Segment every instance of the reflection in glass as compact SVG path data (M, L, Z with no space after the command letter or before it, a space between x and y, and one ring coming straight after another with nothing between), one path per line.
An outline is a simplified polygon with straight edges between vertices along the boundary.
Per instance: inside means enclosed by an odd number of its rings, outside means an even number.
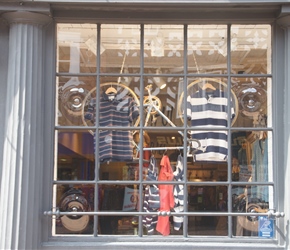
M183 51L183 25L144 25L144 65L145 67L144 72L146 73L157 74L164 73L162 74L183 73L183 62L184 58Z
M237 97L239 108L239 115L236 122L235 121L235 126L244 127L264 127L271 126L272 117L272 113L271 96L272 95L271 88L271 78L265 78L261 77L257 78L250 78L236 77L232 79L232 89Z
M97 32L95 24L57 24L57 47L58 51L57 56L57 72L78 73L87 73L96 72L96 46L97 48L96 34Z
M165 88L162 89L157 86L158 85L152 84L147 85L145 89L145 93L143 105L144 109L144 127L151 126L165 126L174 127L183 125L178 113L178 99L182 92L182 83L179 78L169 77L171 78L165 78L167 83ZM152 82L150 78L145 78L145 81L149 83Z
M84 122L84 114L85 108L90 97L93 93L92 89L93 89L97 80L93 77L58 77L57 80L58 84L57 89L58 104L57 109L57 124L64 126L81 126L85 125Z
M217 74L223 74L227 72L227 25L188 25L188 32L188 72L191 73L198 73L202 74L206 73Z
M269 158L269 152L272 152L271 137L271 133L264 131L236 131L232 133L232 180L235 181L245 182L249 181L256 182L266 182L272 179L272 166L271 162Z
M266 186L252 186L233 186L232 190L233 200L233 212L257 213L257 216L241 216L233 217L233 234L237 236L257 236L258 230L258 221L259 213L267 213L270 207L269 202L269 197L273 195L273 191L272 187Z
M237 217L233 217L233 236L248 236L257 237L258 235L258 216L235 216Z
M102 73L128 73L126 72L135 73L140 72L140 26L138 25L107 24L103 24L101 27L101 69L100 67Z
M94 207L94 185L57 185L56 203L58 208L60 212L88 212L93 211ZM56 230L55 231L56 234L93 234L93 217L88 215L63 215L58 218L56 218L55 225Z
M247 73L248 74L267 74L271 73L271 25L231 25L231 53L232 73L239 74Z

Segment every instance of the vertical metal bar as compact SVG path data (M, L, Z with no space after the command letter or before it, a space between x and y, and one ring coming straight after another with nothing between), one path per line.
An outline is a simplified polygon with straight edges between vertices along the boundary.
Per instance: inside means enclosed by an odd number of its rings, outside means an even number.
M144 95L144 75L143 77L144 71L144 24L141 24L140 27L140 110L140 121L139 128L140 126L139 135L140 140L139 143L140 147L139 158L139 202L138 200L139 206L139 211L143 211L143 140L144 126L143 128L144 121L144 117L143 113L144 111L143 107ZM143 235L143 224L142 217L141 214L138 218L138 236L142 237Z
M97 72L96 83L96 110L95 131L94 135L95 133L94 139L96 144L97 143L99 142L99 129L97 129L99 126L99 112L100 90L100 65L101 59L100 61L101 33L101 25L97 23L97 47L96 68ZM98 182L99 178L99 163L100 165L99 158L99 147L95 144L95 175L94 202L94 211L98 210L99 204L99 186ZM96 214L94 217L94 237L98 236L98 226L99 218Z
M227 170L228 174L228 182L230 183L227 188L228 190L228 208L227 210L231 212L232 208L232 183L231 172L232 166L231 139L231 134L232 130L231 123L231 101L230 103L231 97L231 24L228 24L227 27L227 83L228 89L227 87L228 99L228 126L227 130L228 136L228 160L227 158L228 166ZM232 237L232 216L228 216L228 237Z
M183 78L184 76L183 83L183 94L184 92L183 99L184 112L183 117L184 122L183 137L183 152L184 158L183 156L184 176L184 180L188 181L187 180L187 132L188 132L186 127L187 119L186 106L187 88L187 84L188 64L187 52L188 46L187 48L188 25L184 25L183 30L184 28L184 49L183 53L184 59L184 73ZM188 210L188 194L187 190L188 186L186 183L184 186L184 205L184 211L187 212ZM184 216L183 225L183 236L186 237L188 236L188 216Z

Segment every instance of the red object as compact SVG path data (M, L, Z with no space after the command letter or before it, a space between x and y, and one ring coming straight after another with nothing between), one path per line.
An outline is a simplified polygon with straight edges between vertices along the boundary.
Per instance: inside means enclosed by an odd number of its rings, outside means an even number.
M160 201L160 211L170 211L174 206L174 204L173 185L165 184L159 185ZM161 160L160 165L161 168L160 171L158 179L160 181L169 181L173 180L174 174L173 176L173 172L168 155L164 155ZM162 234L162 235L166 236L170 234L170 225L169 216L159 216L157 221L156 230Z

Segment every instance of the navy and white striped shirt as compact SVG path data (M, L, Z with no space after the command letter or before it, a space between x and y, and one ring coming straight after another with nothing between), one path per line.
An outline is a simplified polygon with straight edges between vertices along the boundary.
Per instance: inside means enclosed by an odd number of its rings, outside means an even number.
M120 94L113 96L107 95L104 91L101 95L99 109L99 125L102 127L111 127L116 126L125 127L129 127L133 125L133 121L139 116L139 110L137 105L134 99L128 96L123 96ZM133 140L132 131L120 130L101 130L99 136L99 156L100 162L115 161L131 161L133 158L133 146L132 142ZM93 116L85 115L91 118L95 116L95 105L91 105L89 109ZM91 103L94 104L96 100L92 100Z
M228 104L229 100L227 92L218 89L209 92L200 88L195 93L191 94L187 97L187 116L191 121L191 127L196 128L205 128L202 131L191 131L191 135L193 139L197 139L200 141L202 149L197 151L194 156L195 161L225 161L227 158L228 152L227 131L220 130L214 131L210 130L206 130L206 128L220 128L227 127L228 119L228 107L230 107L231 120L235 115L232 101L230 98L230 104Z
M175 203L174 208L175 212L183 212L184 210L184 185L182 184L176 184L174 187L174 199ZM174 178L177 182L181 182L185 179L184 178L183 158L180 154L177 159L177 162L176 169L173 174L174 174ZM183 223L183 216L180 216L176 215L174 216L173 217L173 225L175 230L179 230L181 227Z

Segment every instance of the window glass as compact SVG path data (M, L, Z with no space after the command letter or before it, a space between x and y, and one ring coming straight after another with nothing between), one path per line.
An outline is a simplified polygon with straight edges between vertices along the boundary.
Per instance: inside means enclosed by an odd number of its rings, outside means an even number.
M63 76L62 78L61 76L56 79L57 84L56 87L57 99L56 106L57 110L56 117L56 124L64 126L88 126L95 118L95 116L87 117L86 115L88 111L87 110L91 101L96 95L96 78L94 77Z
M53 209L58 216L53 217L52 235L74 234L80 236L89 234L95 236L110 235L161 236L193 237L198 236L257 237L259 214L274 208L272 101L271 52L271 27L267 25L175 25L147 24L143 25L107 24L57 24L57 42L55 156L53 187ZM78 49L73 48L76 34L78 38ZM246 216L254 211L257 215Z
M57 138L58 142L56 150L57 150L57 159L56 180L94 180L94 164L95 160L94 153L94 142L90 131L61 130L57 132Z
M144 72L151 74L172 74L182 72L184 68L184 33L182 25L144 25ZM156 85L163 86L159 82L157 78L153 79Z
M188 49L187 53L188 57L188 73L194 73L203 74L207 73L216 74L223 74L227 72L227 56L228 52L227 43L228 45L227 36L227 25L188 25L188 43L187 45Z
M61 26L57 25L57 72L76 73L89 73L96 72L96 46L97 41L96 34L96 24L62 24Z
M233 126L240 127L271 127L272 125L272 79L264 77L233 77L231 80L232 89L236 96L238 102L238 106L239 114Z
M103 73L133 73L140 72L140 29L139 25L130 25L108 24L103 24L101 27L100 62L100 71ZM112 81L118 81L116 77L112 77Z
M231 28L231 72L235 74L271 74L271 38L270 40L271 32L271 25L232 25Z

